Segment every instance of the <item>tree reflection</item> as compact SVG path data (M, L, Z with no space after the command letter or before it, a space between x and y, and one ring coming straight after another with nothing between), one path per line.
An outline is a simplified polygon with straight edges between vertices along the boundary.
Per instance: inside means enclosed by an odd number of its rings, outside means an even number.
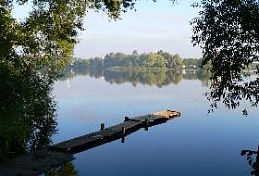
M51 139L50 138L56 130L56 123L55 104L50 94L53 81L39 74L32 72L28 69L14 70L7 64L1 62L0 67L0 83L1 81L0 90L1 91L0 98L0 161L25 153L44 148L51 143Z
M53 176L77 176L79 175L78 171L76 171L74 166L73 163L69 162L67 163L66 163L62 165L47 172L46 175Z
M234 109L238 107L243 103L247 102L253 107L257 107L259 99L259 78L251 76L252 75L245 75L240 79L234 79L227 77L221 77L213 78L211 82L210 90L211 91L206 93L207 99L212 102L211 107L212 112L214 110L212 109L217 108L217 106L218 102L222 102L230 109ZM242 111L244 115L248 115L246 109Z
M248 162L251 167L252 170L251 170L250 174L255 176L259 176L259 145L256 151L250 150L242 150L241 153L242 156L246 156Z
M142 72L143 71L110 71L108 70L104 72L104 77L107 82L111 83L122 84L128 82L132 83L133 86L135 86L139 83L145 85L153 86L154 85L158 87L162 87L168 85L172 83L176 84L180 82L182 78L182 74L179 72L168 71L168 70L163 69L161 70L150 70Z
M78 75L87 75L94 78L102 78L106 81L112 84L119 84L130 83L134 86L137 86L137 84L152 86L156 86L160 88L172 84L178 84L184 79L197 80L201 80L206 87L208 85L209 73L207 70L197 69L184 70L182 69L175 70L165 69L167 68L145 70L137 68L133 68L127 69L129 68L117 69L105 69L101 67L97 67L93 68L84 67L84 65L80 65L78 66L71 66L67 67L61 79L66 79L71 78Z

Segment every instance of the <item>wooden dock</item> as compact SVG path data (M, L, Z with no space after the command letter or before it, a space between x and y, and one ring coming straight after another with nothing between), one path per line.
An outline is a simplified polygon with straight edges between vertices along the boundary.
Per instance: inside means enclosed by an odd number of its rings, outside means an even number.
M149 127L164 123L171 119L181 116L179 112L168 110L165 111L163 111L147 115L134 118L133 119L126 117L125 118L123 123L108 128L104 128L103 123L101 126L101 130L82 136L50 146L47 150L38 151L20 156L12 160L7 162L6 161L4 165L0 165L0 176L27 175L38 175L43 173L47 173L49 170L60 166L74 159L73 154L84 151L91 148L113 141L122 138L123 142L124 137L142 128L148 129Z
M169 110L164 110L166 111L162 111L143 116L136 117L131 119L132 118L125 117L125 118L124 122L114 126L112 126L108 128L104 128L104 124L101 125L101 127L100 131L98 131L72 139L50 146L50 150L58 151L61 152L78 153L86 150L118 139L123 138L131 133L136 131L142 128L148 129L149 127L164 123L169 120L180 116L180 113L175 111Z

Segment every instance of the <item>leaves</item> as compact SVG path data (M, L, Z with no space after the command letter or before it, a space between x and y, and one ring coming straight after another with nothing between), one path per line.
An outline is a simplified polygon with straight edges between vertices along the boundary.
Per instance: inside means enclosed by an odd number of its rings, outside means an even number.
M0 162L7 157L9 157L9 153L13 153L15 156L30 151L43 148L50 144L51 140L50 138L56 130L56 122L55 103L52 99L51 94L52 88L51 90L52 81L43 77L29 73L28 70L15 70L14 72L12 65L5 64L1 63L0 66L0 92L5 92L0 95Z
M199 5L202 9L197 17L192 21L193 29L193 45L199 45L203 50L204 60L203 64L211 62L211 78L212 82L211 89L211 93L208 99L215 102L223 99L223 103L230 108L235 108L239 106L242 99L246 99L250 102L252 106L256 106L258 104L259 96L258 86L259 84L258 80L253 80L246 84L246 80L248 76L244 76L243 72L248 69L250 65L259 61L259 4L258 0L245 0L243 1L239 0L235 1L231 0L212 0L208 1L202 0Z

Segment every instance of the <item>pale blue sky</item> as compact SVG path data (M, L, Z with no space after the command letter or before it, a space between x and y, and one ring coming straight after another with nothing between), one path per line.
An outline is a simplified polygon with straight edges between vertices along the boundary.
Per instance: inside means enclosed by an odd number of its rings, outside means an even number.
M136 6L137 11L130 11L122 15L122 20L114 21L108 20L107 16L102 12L97 13L92 11L88 12L84 22L85 31L81 32L79 36L80 41L75 48L75 56L85 58L105 55L106 53L115 52L119 52L130 53L134 50L138 50L140 52L155 52L161 49L171 53L177 53L184 57L201 57L201 50L197 47L192 47L191 40L192 31L189 23L198 13L198 9L195 9L189 6L197 0L180 0L174 5L168 0L161 0L158 2L154 3L150 0L143 0L138 2ZM29 7L24 7L20 8L17 8L14 14L16 17L21 18Z
M190 20L197 16L198 10L189 6L196 0L179 0L173 7L170 1L164 0L154 3L149 0L143 0L136 5L137 12L133 11L128 12L122 16L122 20L116 21L109 21L106 15L102 13L89 12L84 23L86 30L80 34L80 41L75 50L75 54L81 57L87 57L100 56L110 52L121 52L130 53L135 49L141 52L146 52L162 50L172 53L178 53L184 57L200 57L201 53L200 49L196 47L194 48L191 43L191 37L192 33L190 23L189 25Z

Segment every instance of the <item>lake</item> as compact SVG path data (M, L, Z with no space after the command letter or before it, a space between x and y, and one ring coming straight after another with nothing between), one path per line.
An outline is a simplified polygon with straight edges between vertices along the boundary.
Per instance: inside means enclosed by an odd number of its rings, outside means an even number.
M73 74L73 76L63 78L55 83L53 94L57 103L57 115L58 131L51 139L56 143L101 129L99 124L104 123L106 127L114 125L123 121L125 116L133 117L167 109L171 109L181 112L182 116L166 123L150 128L147 132L143 129L127 136L124 143L119 140L76 154L74 161L67 166L74 175L102 175L125 176L162 175L175 176L196 175L200 176L205 175L215 176L222 175L248 176L253 170L245 156L241 156L241 150L256 150L259 143L259 121L258 116L259 110L245 105L249 112L249 116L244 116L241 108L230 110L221 105L212 113L208 113L210 103L203 94L208 90L209 81L200 78L193 70L188 73L180 73L180 78L165 82L167 79L156 74L151 78L144 74L140 76L122 73L112 74L108 72L98 76Z

